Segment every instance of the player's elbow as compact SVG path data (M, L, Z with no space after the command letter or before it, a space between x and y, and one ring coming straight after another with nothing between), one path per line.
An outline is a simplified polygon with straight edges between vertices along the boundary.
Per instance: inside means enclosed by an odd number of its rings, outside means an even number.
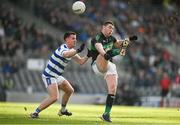
M86 62L84 61L80 61L79 64L82 65Z
M82 59L80 65L81 65L85 64L88 60L88 58L86 59Z

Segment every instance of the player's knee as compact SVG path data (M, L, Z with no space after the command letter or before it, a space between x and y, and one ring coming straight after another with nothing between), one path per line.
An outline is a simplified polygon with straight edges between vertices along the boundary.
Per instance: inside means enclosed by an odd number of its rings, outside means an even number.
M69 95L70 95L74 93L74 89L72 88L68 89L69 90L65 93Z
M70 94L73 94L74 93L74 89L72 87L70 90Z

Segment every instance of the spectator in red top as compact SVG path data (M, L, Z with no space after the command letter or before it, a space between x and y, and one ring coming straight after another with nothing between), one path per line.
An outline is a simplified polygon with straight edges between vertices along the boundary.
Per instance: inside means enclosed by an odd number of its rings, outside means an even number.
M171 57L171 55L168 50L164 50L163 54L163 58L165 61L169 61Z
M161 91L161 105L162 107L166 105L168 106L168 104L167 95L168 95L171 82L169 77L167 73L165 72L164 72L161 81L160 79Z

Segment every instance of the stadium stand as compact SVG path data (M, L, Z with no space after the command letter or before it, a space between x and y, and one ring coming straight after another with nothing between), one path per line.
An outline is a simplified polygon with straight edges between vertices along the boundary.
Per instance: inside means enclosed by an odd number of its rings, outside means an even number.
M60 36L62 36L62 32L69 30L77 31L78 35L78 39L85 42L100 29L99 25L106 19L113 19L116 23L121 32L115 31L122 38L135 33L139 38L138 43L133 44L124 58L119 58L115 59L119 73L119 90L122 91L122 88L125 87L130 90L135 90L138 95L143 96L151 96L160 95L160 91L159 80L163 72L168 72L173 85L179 70L180 57L177 52L180 50L180 35L179 10L180 6L179 1L172 1L168 3L164 1L159 2L140 0L140 4L138 4L132 0L128 3L123 0L111 0L113 1L104 0L87 2L87 8L85 15L78 16L72 13L71 8L73 0L64 1L66 0L37 0L14 0L4 1L2 0L0 6L0 77L0 83L2 87L6 84L9 91L27 91L28 87L31 87L34 92L42 92L46 90L41 79L41 71L32 71L27 69L26 63L29 58L42 58L46 60L52 51L56 48L59 43L56 41L62 41L62 38L57 39L56 35L48 34L41 29L36 22L37 18L46 24L49 30L60 31ZM88 64L81 68L72 62L65 75L66 78L70 80L75 88L75 92L80 93L106 93L106 86L104 81L93 74ZM33 17L32 19L36 23L28 23L17 10L25 11L29 17ZM127 87L123 85L127 83ZM118 93L123 95L125 93ZM97 8L96 5L100 5Z

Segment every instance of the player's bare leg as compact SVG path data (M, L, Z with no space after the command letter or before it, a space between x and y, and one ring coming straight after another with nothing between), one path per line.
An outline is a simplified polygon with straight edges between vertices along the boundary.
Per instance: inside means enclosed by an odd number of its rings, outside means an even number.
M106 76L106 80L108 88L108 93L106 101L106 105L105 110L101 118L106 121L108 122L112 122L110 116L111 109L115 98L115 95L117 87L117 75L115 74L110 74Z
M112 74L114 73L110 74L107 74L106 77L105 77L108 88L108 93L107 97L106 102L105 112L103 114L101 118L105 121L110 122L112 122L110 118L110 114L111 110L115 97L117 86L117 79L118 77L116 73ZM109 71L108 63L110 63L109 61L105 60L103 56L99 55L96 60L96 64L100 72L105 73L103 72L107 72L108 69ZM116 67L114 67L114 70L116 70ZM114 64L113 66L115 66Z
M74 90L70 83L66 80L64 81L63 82L63 83L59 85L59 89L63 90L64 92L63 96L62 97L62 101L61 108L58 114L58 115L62 116L60 115L65 115L69 116L73 114L72 113L67 111L66 106L68 102L71 95L73 94Z
M110 74L106 76L106 80L108 88L108 94L112 94L115 95L116 94L117 84L117 75L115 74Z
M59 93L57 84L53 84L49 85L47 89L49 96L43 100L39 106L35 111L35 112L29 115L33 118L38 118L38 114L43 110L45 109L50 105L56 101L57 101L57 100L59 97Z
M103 73L105 73L107 71L108 61L106 60L105 59L102 55L99 54L96 60L96 64L99 71Z

